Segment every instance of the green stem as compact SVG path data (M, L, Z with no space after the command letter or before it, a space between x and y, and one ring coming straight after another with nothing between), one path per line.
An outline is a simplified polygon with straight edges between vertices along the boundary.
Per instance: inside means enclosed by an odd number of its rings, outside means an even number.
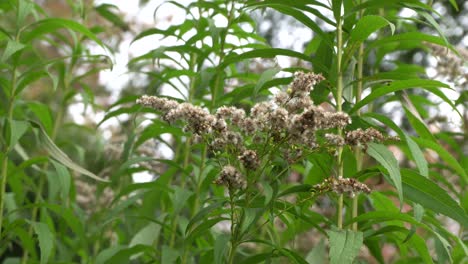
M223 61L225 56L226 55L224 51L226 39L227 34L232 22L232 20L234 13L234 7L235 1L231 1L231 6L228 15L227 20L228 18L228 24L227 24L225 33L222 36L220 40L220 52L218 65L217 74L213 88L212 98L211 103L211 109L215 108L217 96L217 89L221 81L220 74L223 69L219 67Z
M238 232L240 223L236 223L234 196L233 192L230 188L229 192L230 202L230 207L231 227L231 232L230 247L228 255L228 263L230 264L234 263L234 259L236 252L238 240Z
M357 65L357 84L356 91L355 104L361 101L363 86L363 74L364 52L364 43L361 43L359 47L357 59L358 60ZM362 150L358 147L354 149L357 165L357 170L360 171L362 170L363 162L363 155ZM358 193L353 197L352 216L354 218L358 216ZM356 221L352 225L352 230L357 231L358 229L358 225ZM359 18L363 16L363 9L359 13ZM357 112L358 117L362 114L359 108ZM359 1L360 4L363 1Z
M8 170L8 157L10 150L9 142L5 142L5 146L4 153L2 159L2 166L0 182L0 239L2 236L3 221L4 213L4 207L6 187L7 182ZM16 65L12 72L12 86L11 97L9 103L6 122L11 126L13 118L13 114L15 98L16 88L17 77L16 70Z
M337 19L337 91L336 95L337 111L340 112L342 111L342 105L343 83L343 78L342 71L343 73L342 64L343 42L342 21L341 14ZM342 229L343 223L343 194L340 194L338 201L337 218L337 225L339 229ZM343 176L343 164L342 159L343 147L338 147L338 179L341 179ZM337 130L339 136L343 136L343 132L341 128ZM341 4L339 8L341 11Z

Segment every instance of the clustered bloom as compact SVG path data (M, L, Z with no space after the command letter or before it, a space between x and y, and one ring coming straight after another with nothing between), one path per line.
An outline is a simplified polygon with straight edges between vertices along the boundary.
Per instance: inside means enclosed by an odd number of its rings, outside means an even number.
M327 133L326 135L325 133L325 138L330 145L337 146L344 146L345 144L345 140L340 136L336 134Z
M258 157L256 152L252 150L246 150L238 157L241 162L245 168L252 170L253 170L257 169L260 163L260 161Z
M343 112L331 112L314 105L310 97L310 92L316 84L324 79L323 75L311 73L295 72L293 81L286 92L279 92L269 101L256 103L251 109L246 110L231 106L223 106L217 109L214 114L201 107L188 103L180 103L170 99L144 95L136 102L145 106L153 108L161 112L163 119L172 124L179 120L185 122L184 130L193 133L196 142L205 141L210 151L214 153L227 153L237 158L244 169L255 170L259 168L261 156L254 149L269 144L274 144L287 162L294 163L301 159L304 153L314 150L321 146L317 143L317 136L324 134L316 131L325 130L326 146L339 146L350 145L365 146L372 141L384 141L384 136L374 128L362 129L347 132L344 137L332 133L334 129L343 129L352 122L350 116ZM240 172L230 165L223 167L219 177L215 182L233 188L244 187L245 181ZM350 190L356 190L365 185L340 179L338 183L330 180L325 184L334 191L348 192Z
M314 185L314 189L319 193L329 192L333 192L337 194L342 194L347 193L350 197L354 197L358 193L364 193L369 194L371 191L369 187L365 184L360 182L353 178L338 178L331 177L326 179L321 184Z
M345 142L350 145L357 146L362 146L366 149L367 144L374 141L377 142L382 142L385 138L382 134L382 133L377 130L373 128L367 128L366 130L362 130L361 128L358 129L353 131L349 131L346 133Z
M214 183L220 185L224 185L231 189L245 189L246 185L247 185L246 181L240 172L234 167L230 165L226 165L228 166L223 167L219 177L214 181Z

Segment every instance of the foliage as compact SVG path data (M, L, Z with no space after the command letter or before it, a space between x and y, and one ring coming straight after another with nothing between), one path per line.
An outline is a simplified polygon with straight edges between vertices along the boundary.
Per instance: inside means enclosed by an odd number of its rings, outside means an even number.
M97 80L99 73L110 67L111 55L117 49L106 41L108 32L127 32L133 26L122 19L114 5L68 1L66 18L48 13L53 10L29 0L8 0L0 3L0 150L0 259L5 263L260 263L351 263L355 262L402 263L461 263L467 260L468 251L464 229L468 224L467 167L463 157L464 136L450 131L434 131L428 123L428 112L442 104L449 105L457 116L465 114L462 100L452 101L444 92L452 89L449 84L427 78L419 65L396 61L394 56L441 46L459 54L442 34L432 4L411 0L389 1L277 1L194 1L185 6L173 0L162 3L185 13L185 20L181 24L143 30L135 36L132 43L156 36L164 40L173 39L175 44L156 47L128 61L129 72L146 81L144 89L129 89L114 103L107 107L97 101L108 96ZM300 51L273 47L257 31L258 23L251 14L260 15L273 10L297 21L314 33L310 43ZM100 123L75 123L70 109L77 102L95 110L107 109ZM383 110L396 101L403 110L410 129L403 129ZM122 121L110 139L102 134L104 122L117 118ZM135 182L132 176L143 173L154 175L152 182ZM440 35L431 35L418 31L418 23L431 27ZM281 67L277 56L287 56L292 62L291 67ZM403 8L412 10L418 15L407 19L399 14ZM441 99L433 103L421 91ZM104 55L95 55L91 50L100 46ZM174 154L171 159L163 155L162 148ZM219 16L227 21L225 25L218 25ZM383 247L393 250L390 256Z

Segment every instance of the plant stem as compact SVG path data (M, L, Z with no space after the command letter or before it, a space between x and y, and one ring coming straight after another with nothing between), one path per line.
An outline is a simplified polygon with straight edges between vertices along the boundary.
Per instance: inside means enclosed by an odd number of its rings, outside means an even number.
M343 83L342 66L343 40L342 23L341 12L340 15L337 19L337 88L336 97L337 111L340 112L342 111L342 103ZM337 218L337 225L339 229L342 229L343 223L343 194L340 194L338 201ZM338 147L338 179L341 179L343 176L343 164L342 159L343 147ZM341 128L338 128L338 136L343 136L343 132ZM341 11L341 3L339 7Z
M357 83L355 101L356 105L361 100L363 87L363 74L364 52L364 43L362 42L359 47L357 59ZM357 170L360 171L362 170L363 162L363 155L362 151L359 147L355 147L355 154L357 166ZM356 194L353 198L352 217L354 218L358 216L358 195ZM357 221L352 224L352 230L357 231L358 227ZM363 16L363 10L360 10L359 14L359 18ZM358 117L362 114L359 108L357 112ZM363 1L359 1L360 4Z
M7 181L8 171L8 156L12 146L9 146L9 142L5 142L5 147L2 159L2 168L0 177L0 239L2 236L2 231L3 223L5 195ZM14 107L17 77L16 70L16 65L12 70L12 82L11 80L12 86L11 97L9 103L6 123L7 121L10 127L13 119L13 113Z
M235 211L234 196L231 189L229 190L230 206L231 226L231 234L230 245L228 261L229 264L232 264L234 260L235 252L236 254L237 242L237 233L238 227L236 221L235 215Z

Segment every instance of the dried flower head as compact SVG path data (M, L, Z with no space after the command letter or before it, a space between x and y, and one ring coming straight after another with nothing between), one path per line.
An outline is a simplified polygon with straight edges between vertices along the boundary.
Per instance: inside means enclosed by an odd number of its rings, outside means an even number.
M321 74L309 73L305 73L301 71L294 73L294 79L290 87L291 91L291 95L292 94L300 93L299 94L305 93L308 95L312 89L314 85L323 80L324 80L324 78Z
M373 128L367 128L366 130L362 130L361 128L358 129L353 131L349 131L346 133L345 140L346 144L352 145L355 146L363 146L365 149L369 142L381 142L385 139L383 135L377 130Z
M240 172L238 172L236 168L230 165L226 165L228 166L223 167L219 177L214 181L214 183L220 185L224 185L231 189L245 189L247 184L244 178Z
M318 193L333 192L337 194L342 194L347 193L350 197L354 197L358 193L364 193L369 194L371 191L369 187L365 184L360 182L353 178L338 178L331 177L326 179L321 183L314 186L314 188Z
M239 159L243 165L246 169L254 170L257 169L260 163L260 161L258 157L256 152L252 150L246 150L241 154L243 155L238 156Z
M345 140L340 135L327 133L326 135L325 133L325 139L327 140L328 144L335 146L344 146L345 142Z
M154 96L143 95L141 98L137 99L136 103L148 107L150 107L163 112L166 113L169 111L178 107L179 103L173 100L170 100L166 98L161 98Z

